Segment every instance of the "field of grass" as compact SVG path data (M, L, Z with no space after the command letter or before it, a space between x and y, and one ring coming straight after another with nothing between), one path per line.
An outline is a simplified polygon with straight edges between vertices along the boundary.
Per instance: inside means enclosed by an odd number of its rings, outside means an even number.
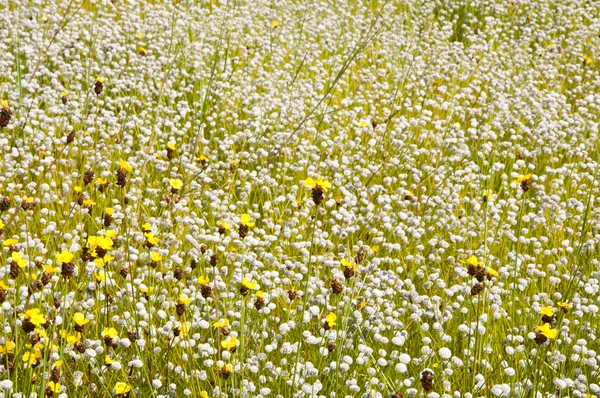
M599 397L600 191L600 2L585 0L196 0L0 0L0 397L332 397Z

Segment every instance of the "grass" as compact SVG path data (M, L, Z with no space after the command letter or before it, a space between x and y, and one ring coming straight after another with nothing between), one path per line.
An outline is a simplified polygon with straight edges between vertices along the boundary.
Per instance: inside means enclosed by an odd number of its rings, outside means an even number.
M585 396L556 382L573 380L592 397L598 384L597 345L598 153L597 57L598 37L591 4L468 2L323 2L309 6L298 2L73 2L7 3L1 46L7 57L0 79L0 95L11 111L9 125L0 129L0 172L1 281L0 390L7 396L109 397L224 396L408 396ZM541 308L552 307L551 329L558 333L541 344ZM435 372L431 391L420 380L425 368ZM356 274L346 279L342 259L356 265ZM244 294L243 277L258 283ZM90 321L78 327L74 314L81 313ZM468 261L474 261L481 274L468 273ZM116 328L117 338L105 339L106 328ZM227 318L229 332L213 324ZM327 314L336 314L336 324L328 325ZM222 345L237 340L232 352ZM34 318L38 308L45 319Z

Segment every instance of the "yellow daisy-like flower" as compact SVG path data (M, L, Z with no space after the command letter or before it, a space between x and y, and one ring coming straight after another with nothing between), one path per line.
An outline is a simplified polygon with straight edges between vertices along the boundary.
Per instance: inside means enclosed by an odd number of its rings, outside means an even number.
M109 355L105 355L105 359L104 362L106 366L108 366L115 362L116 362L116 361L112 359Z
M10 246L15 245L18 241L14 239L10 238L3 241L3 246L7 247Z
M206 276L199 276L197 280L199 285L206 285L210 282L208 277Z
M200 397L201 398L209 398L209 396L207 392L208 391L201 391L199 395Z
M216 328L223 328L229 326L229 322L227 318L225 318L221 320L214 323L213 326Z
M54 393L60 393L61 389L61 386L59 382L57 382L49 381L48 386L51 392L52 391Z
M105 210L105 214L109 216L112 216L114 213L114 209L112 208L106 208Z
M168 143L167 146L168 149L172 150L176 150L176 146L175 143Z
M126 171L127 172L131 172L133 169L131 165L126 161L121 159L119 162L120 167Z
M56 258L57 262L62 263L69 263L73 261L74 257L74 255L68 251L66 250L64 250L60 253L56 253Z
M96 205L96 202L95 201L91 199L88 199L83 201L83 204L87 206L92 206Z
M86 318L84 314L79 312L78 312L73 315L73 320L77 326L83 326L90 322L90 320Z
M490 267L488 267L487 270L487 274L488 278L495 278L499 277L499 273L497 271Z
M0 354L14 354L15 349L17 344L11 341L7 341L5 344L5 346L0 346Z
M19 252L13 252L11 255L11 260L19 266L17 267L23 268L28 264L28 260L27 260L23 258L23 254Z
M117 382L115 385L115 393L118 395L124 395L128 394L131 389L131 386L128 384L124 382Z
M97 77L96 81L100 83L103 83L104 81L103 77Z
M159 262L163 259L162 255L161 255L157 252L151 252L151 260L154 262Z
M329 327L332 327L336 325L337 316L332 312L329 312L326 317L326 319L325 319Z
M355 262L349 261L345 259L342 259L341 262L342 267L347 268L351 268L355 271L359 270L358 269L358 265Z
M584 55L583 57L583 61L586 65L590 65L594 63L594 59L592 57L588 55Z
M255 281L251 281L246 277L244 277L242 281L242 285L248 289L256 289L257 285L257 282Z
M525 174L527 175L522 175L518 176L516 180L515 181L520 184L521 183L525 181L531 180L532 174Z
M551 306L547 306L542 308L541 307L540 313L542 316L553 317L554 315L554 311L552 307Z
M557 306L562 309L565 313L569 311L570 307L570 304L565 302L557 302Z
M145 233L144 235L149 243L153 245L159 244L158 243L158 237L157 237L152 233Z
M33 325L38 326L40 326L46 323L46 321L45 317L41 314L41 310L37 308L35 308L25 312L24 314L20 314L30 321Z
M151 224L147 222L142 225L142 230L146 232L150 232L151 230Z
M265 297L265 293L262 291L260 290L256 292L256 297L259 298L264 299Z
M546 323L541 326L536 328L535 331L541 334L550 339L554 339L556 338L558 334L556 329L551 329L550 324Z
M247 227L252 227L256 224L255 223L251 221L251 216L248 214L242 214L240 218L241 224Z
M324 192L327 192L330 187L332 186L330 182L321 178L315 179L309 177L304 180L304 186L307 187L314 188L318 187L322 188Z
M99 270L99 272L94 274L96 282L98 283L102 283L106 281L106 274L104 270Z
M278 20L274 20L276 21L273 21L271 26L273 27L271 28L277 28L279 25L280 24Z
M233 349L235 349L237 346L238 339L234 337L230 337L226 340L221 342L221 346L226 349L230 351Z
M176 190L180 190L181 189L183 185L183 181L179 179L169 179L169 183L172 189Z
M104 328L103 333L104 338L108 337L112 339L118 335L118 331L114 328Z
M478 260L476 256L472 255L463 263L466 263L467 265L476 266L484 264Z
M0 219L0 230L4 228L5 226L4 222Z
M231 230L230 229L230 225L226 222L222 220L220 220L219 223L219 227L227 231Z
M178 299L178 303L180 304L189 305L191 302L190 298L182 294L181 294Z

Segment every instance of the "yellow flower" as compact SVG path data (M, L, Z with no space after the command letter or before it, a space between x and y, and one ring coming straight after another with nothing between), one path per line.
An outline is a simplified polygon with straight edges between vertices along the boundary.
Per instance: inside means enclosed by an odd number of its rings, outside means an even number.
M8 107L8 100L4 100L0 101L0 106L4 107Z
M106 338L107 337L112 339L113 338L117 336L118 334L117 330L114 328L104 328L103 332L103 336Z
M32 352L28 351L24 353L22 358L23 360L23 362L27 363L30 365L34 365L37 363L37 359L35 353L36 352Z
M590 65L593 64L594 60L591 56L587 55L584 55L583 57L583 61L586 65Z
M172 150L176 150L176 147L174 143L168 143L167 146L168 149Z
M51 392L52 391L54 393L60 393L61 387L60 383L58 382L49 381L48 386Z
M189 322L184 322L176 328L179 332L180 336L184 337L187 336L190 328Z
M226 222L222 220L218 222L220 223L219 224L220 228L222 228L227 231L231 230L230 229L230 225Z
M202 285L206 285L210 282L208 277L206 276L200 276L197 281L198 281L198 284Z
M154 287L140 287L140 291L143 293L148 294L153 292L154 291Z
M61 269L57 267L54 267L50 265L46 264L44 264L43 267L44 271L49 272L47 273L52 274L60 271Z
M487 276L490 278L498 277L499 275L499 273L497 271L490 267L488 267L487 270Z
M326 317L326 321L329 327L332 327L336 325L337 316L332 312L329 312Z
M98 185L106 185L108 182L109 181L105 178L100 177L96 179L95 183Z
M542 326L536 328L535 331L541 334L550 339L554 339L556 338L558 333L556 329L552 329L550 328L550 324L546 323Z
M272 22L272 28L277 28L279 26L279 22L280 21L276 20Z
M15 343L11 341L7 341L5 344L5 346L0 346L0 354L6 354L6 353L10 354L14 354L15 348L16 348L16 344Z
M532 176L532 174L528 174L526 175L521 175L516 179L516 183L522 183L522 182L530 180Z
M178 299L178 303L180 304L189 305L191 302L190 298L182 294L181 294Z
M151 227L150 223L147 222L142 225L142 230L146 232L150 232L151 231Z
M102 283L106 281L106 275L105 271L101 269L99 272L94 274L96 282L98 283Z
M127 172L131 172L133 169L131 165L126 161L121 159L119 162L120 167L126 171Z
M100 83L103 83L104 81L103 77L97 77L96 81Z
M221 342L221 346L226 349L230 351L235 348L236 348L238 339L234 337L231 337L226 340Z
M152 233L145 233L144 235L149 243L153 245L159 244L158 243L158 238Z
M553 317L554 315L554 311L552 307L551 306L547 306L542 308L541 307L540 313L542 316Z
M565 302L557 302L557 306L561 308L565 313L569 311L570 307L570 304Z
M248 214L242 214L240 218L242 225L243 225L247 227L252 227L256 224L255 223L251 221L251 216Z
M104 362L106 366L108 366L115 362L116 362L116 361L112 359L109 355L105 355L105 359Z
M369 123L365 121L362 121L358 123L360 127L364 127L362 128L369 126Z
M46 321L45 317L41 314L40 310L41 309L35 308L25 312L25 314L20 314L23 315L27 319L34 325L36 326L40 326L46 323Z
M131 386L128 384L124 382L117 382L115 386L115 391L117 395L125 395L131 390Z
M4 228L5 226L4 222L0 219L0 230Z
M242 285L248 289L255 289L257 286L257 282L255 281L251 281L246 277L244 277L242 283Z
M161 255L157 252L151 252L151 260L154 262L158 262L162 260L163 259L162 255Z
M201 162L205 162L209 159L206 156L202 155L201 155L196 158L196 161Z
M473 266L478 266L484 264L478 260L476 256L472 255L464 262L468 265Z
M208 391L201 391L199 395L200 397L201 398L209 398L209 396L207 392Z
M341 265L345 268L351 268L356 271L358 270L358 265L355 263L344 259L341 260Z
M228 326L229 324L228 318L227 320L226 318L224 319L216 322L212 325L216 328L223 328Z
M22 253L18 252L13 252L11 255L12 262L16 263L20 268L24 268L27 265L28 261L29 260L24 259Z
M264 299L265 297L265 295L263 291L260 290L256 292L256 297L259 298Z
M90 320L85 317L85 315L79 312L78 312L74 314L73 319L76 325L81 326L83 326L90 322Z
M103 235L106 237L111 238L111 239L116 237L117 236L117 232L113 230L109 229L110 230L106 230Z
M57 262L62 263L70 263L73 261L74 257L74 255L68 251L66 250L64 250L60 253L56 253L56 258Z
M307 187L314 188L318 187L322 188L324 192L327 192L330 187L332 186L330 182L326 180L319 178L316 180L310 177L304 180L304 186Z
M109 216L112 216L114 213L114 209L112 208L106 208L105 210L105 214Z
M62 93L61 91L61 96L63 97L67 97L69 93L67 91L63 91Z
M12 239L7 239L3 241L3 246L7 247L10 246L15 245L18 241L14 239L10 238Z
M179 190L181 189L183 185L183 181L179 179L169 179L169 183L172 189L173 188L175 190Z
M66 339L69 344L74 344L79 341L81 340L81 333L79 332L74 333L76 334L72 334L68 335Z
M95 201L91 199L88 199L83 201L83 204L87 206L91 206L96 205L96 202Z

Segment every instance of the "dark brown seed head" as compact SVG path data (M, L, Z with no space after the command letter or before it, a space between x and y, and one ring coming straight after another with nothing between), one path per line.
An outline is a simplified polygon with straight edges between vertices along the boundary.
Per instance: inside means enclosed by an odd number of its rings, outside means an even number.
M10 198L8 197L2 197L0 200L0 211L2 212L7 211L10 207Z
M72 131L67 135L66 142L68 144L72 143L74 140L76 135L75 132Z
M205 254L207 250L207 246L204 244L202 244L200 250L202 254Z
M35 325L31 322L29 318L25 318L22 323L22 329L23 329L25 333L31 333L34 329L35 331Z
M202 295L205 299L211 296L212 294L212 289L210 285L206 284L205 284L201 286L201 293Z
M11 262L10 267L9 275L12 279L16 279L19 276L20 270L16 262Z
M7 299L8 295L8 291L6 289L2 288L0 288L0 303L2 303Z
M539 332L536 332L535 338L534 341L539 345L540 345L546 342L548 339L546 336Z
M12 114L12 112L7 104L3 104L1 109L0 110L0 127L7 127L10 121Z
M103 82L98 80L95 83L94 88L94 92L95 90L96 95L100 95L102 93L103 89Z
M176 306L176 312L178 316L183 316L183 315L185 312L186 308L185 304L178 303Z
M83 181L85 185L87 185L93 181L95 176L95 172L94 170L90 168L84 174L84 176Z
M344 267L344 271L343 272L345 279L349 279L353 277L355 275L355 271L353 267L351 266L349 267Z
M338 278L333 278L331 282L331 286L332 292L335 294L341 294L344 288L342 280Z
M248 226L244 225L245 224L240 224L238 233L239 233L240 238L244 239L247 235L249 230Z
M54 383L58 383L60 380L60 376L61 374L60 369L58 366L54 366L51 373L50 380L54 382Z
M183 277L183 271L181 267L176 267L176 268L174 272L174 278L178 281L180 281Z
M60 308L62 303L60 299L61 298L55 297L53 302L54 306L56 309Z
M530 180L525 180L521 182L521 187L524 192L526 192L530 189L531 185L531 184Z
M327 350L328 348L328 352L331 352L335 350L336 348L336 344L334 342L330 342L328 345Z
M217 265L218 261L218 255L215 253L213 253L210 258L210 265L214 267Z
M61 268L61 275L66 278L69 278L73 276L75 267L73 263L62 263Z
M290 301L293 301L297 296L297 291L293 289L289 289L291 290L288 290L288 297Z
M122 168L119 168L116 175L117 177L117 185L122 188L126 185L127 181L127 175L126 171Z
M134 343L138 340L138 336L136 331L132 329L128 329L128 339L133 343Z
M471 295L474 296L478 295L480 293L484 290L484 286L482 283L478 283L474 285L471 290Z
M555 322L556 318L556 316L554 315L550 316L544 315L542 315L541 320L542 318L542 322L552 324Z
M198 264L196 259L192 259L190 262L190 267L192 270L196 269Z
M74 345L74 346L79 353L84 353L86 349L86 348L85 344L81 341L77 341Z
M247 295L249 291L248 287L247 287L244 285L243 284L240 288L240 293L242 296L246 296Z
M258 297L257 296L255 303L255 307L257 310L261 310L264 307L265 303L264 298Z
M422 386L425 391L430 391L433 387L434 376L432 372L430 370L426 370L421 373L421 382Z
M129 273L128 268L124 267L121 267L120 271L120 275L124 278L128 278L127 277Z
M316 185L313 189L312 187L311 196L312 198L314 203L318 206L323 201L324 197L324 191L322 187L318 185Z

